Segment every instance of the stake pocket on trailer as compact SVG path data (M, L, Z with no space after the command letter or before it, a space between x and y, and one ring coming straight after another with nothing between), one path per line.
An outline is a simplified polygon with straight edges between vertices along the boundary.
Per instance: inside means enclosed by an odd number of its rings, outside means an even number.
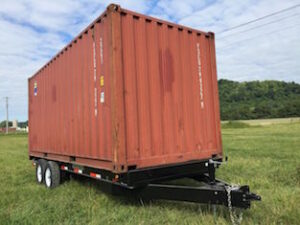
M113 4L108 6L106 11L90 25L34 75L29 80L29 156L36 164L37 182L45 183L47 187L56 187L68 173L77 173L97 179L103 184L104 189L116 194L132 195L137 197L167 199L229 205L226 189L230 185L215 179L215 169L222 160L222 150L215 52L214 33L207 33L143 15L125 9ZM260 199L254 194L250 193L247 186L232 189L232 205L243 208L249 208L251 200ZM200 187L178 186L156 183L186 177L201 181L204 185Z

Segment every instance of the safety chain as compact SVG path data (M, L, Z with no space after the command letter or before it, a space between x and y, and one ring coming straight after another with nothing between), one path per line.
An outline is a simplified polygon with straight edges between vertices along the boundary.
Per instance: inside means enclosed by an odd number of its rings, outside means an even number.
M243 213L241 212L237 215L232 206L231 195L231 191L239 187L236 185L225 185L225 189L227 193L228 203L229 212L232 224L235 225L240 225L242 221L243 217Z

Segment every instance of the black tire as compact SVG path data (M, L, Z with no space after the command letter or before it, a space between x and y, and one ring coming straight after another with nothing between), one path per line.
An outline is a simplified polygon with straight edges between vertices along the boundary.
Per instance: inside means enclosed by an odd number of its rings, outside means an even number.
M44 173L46 168L47 162L47 161L43 159L40 159L36 161L36 180L38 184L40 184L44 183Z
M56 162L52 161L49 161L47 164L44 175L45 179L45 186L48 188L54 188L58 186L60 184L61 180L60 178L61 178L59 166Z

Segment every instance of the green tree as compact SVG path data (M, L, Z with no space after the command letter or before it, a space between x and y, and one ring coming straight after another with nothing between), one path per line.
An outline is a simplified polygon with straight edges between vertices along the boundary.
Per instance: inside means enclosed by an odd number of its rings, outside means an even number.
M6 126L6 120L2 121L0 124L0 128L5 128ZM9 120L8 126L11 127L12 126L12 122L10 121Z
M271 118L300 116L300 85L294 82L272 81L274 80L262 81L238 82L222 79L218 81L219 87L221 114L221 119L226 120L248 119Z

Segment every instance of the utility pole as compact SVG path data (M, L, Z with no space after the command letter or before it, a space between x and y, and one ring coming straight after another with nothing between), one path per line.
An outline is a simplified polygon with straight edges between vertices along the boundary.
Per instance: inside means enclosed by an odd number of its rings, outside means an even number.
M9 126L8 122L9 123L8 119L9 121L8 110L8 97L5 97L6 101L6 134L8 134L8 124Z

